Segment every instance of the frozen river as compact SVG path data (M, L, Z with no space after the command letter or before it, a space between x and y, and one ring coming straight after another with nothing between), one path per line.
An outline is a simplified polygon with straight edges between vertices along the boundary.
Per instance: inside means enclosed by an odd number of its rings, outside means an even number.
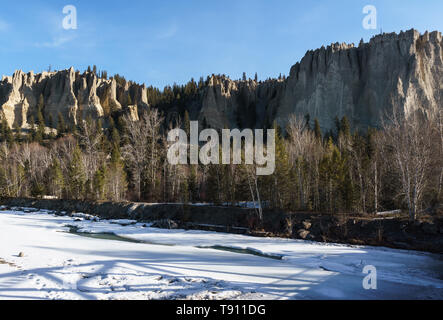
M274 238L261 238L212 232L156 229L130 220L105 220L91 221L87 215L59 217L45 211L29 212L33 210L11 211L2 210L0 214L0 299L443 299L443 260L441 255L383 248L347 246ZM363 283L366 276L363 271L366 266L374 266L377 273L370 273L372 285L376 281L377 289L365 290Z

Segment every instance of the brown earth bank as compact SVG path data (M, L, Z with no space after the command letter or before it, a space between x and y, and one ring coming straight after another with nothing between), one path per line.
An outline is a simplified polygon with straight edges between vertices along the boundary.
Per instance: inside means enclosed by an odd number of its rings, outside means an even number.
M94 202L84 201L12 198L0 200L0 204L7 207L32 208L52 210L57 214L68 215L79 212L86 213L104 219L132 219L142 222L154 222L153 226L161 228L174 228L193 229L246 234L254 236L283 237L321 242L329 242L359 245L383 246L392 248L443 253L443 215L441 210L431 215L422 215L414 222L410 222L406 215L397 215L388 217L360 216L349 214L291 213L275 210L264 210L263 215L263 222L259 223L255 209L204 205L165 204Z

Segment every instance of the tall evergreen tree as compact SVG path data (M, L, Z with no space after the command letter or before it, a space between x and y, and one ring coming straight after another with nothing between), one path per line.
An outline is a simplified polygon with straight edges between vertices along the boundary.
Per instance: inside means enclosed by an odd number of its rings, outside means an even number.
M106 195L106 191L105 187L106 185L107 169L106 165L102 165L96 172L94 175L93 182L93 186L96 197L97 200L101 200L105 198Z
M126 194L127 188L127 180L126 174L124 170L124 165L121 158L121 154L118 145L114 145L111 154L109 169L106 174L107 184L107 191L110 199L114 201L120 201L124 199Z
M341 119L340 124L340 131L344 136L349 137L351 136L351 129L349 121L347 117L345 116Z
M63 115L59 112L58 113L57 118L58 116L57 127L57 133L58 137L62 137L63 135L66 131L66 127Z
M197 174L197 170L198 166L196 165L190 165L189 170L188 182L189 194L189 200L195 203L198 197L198 187Z
M37 106L37 124L40 125L45 125L44 117L43 112L44 114L44 99L43 94L40 94Z
M73 199L80 199L84 197L84 193L86 180L85 171L82 159L82 153L80 147L76 144L72 157L71 161L68 168L68 176L69 180L68 180L70 195Z
M314 133L317 140L321 142L323 138L323 137L320 125L318 120L316 117L314 124Z
M305 127L307 130L311 130L311 117L309 113L308 112L305 116Z
M14 141L14 136L12 131L10 127L5 118L3 117L1 121L1 141L5 141L10 145L12 145Z
M275 122L274 124L274 129L276 133L275 138L275 170L273 175L264 178L265 181L268 180L270 184L264 189L269 191L269 200L273 207L278 208L287 208L290 201L290 184L289 180L290 176L290 172L289 159L281 129Z
M14 126L14 130L13 130L15 134L14 138L15 142L20 143L22 139L21 133L21 129L17 123L15 123Z
M184 117L183 126L184 124L184 129L186 133L188 136L189 138L190 134L190 119L189 114L187 110L185 110Z
M49 177L48 181L51 186L51 190L54 196L58 198L62 198L64 186L65 186L64 178L60 163L60 161L56 158L54 158L51 166L49 170Z

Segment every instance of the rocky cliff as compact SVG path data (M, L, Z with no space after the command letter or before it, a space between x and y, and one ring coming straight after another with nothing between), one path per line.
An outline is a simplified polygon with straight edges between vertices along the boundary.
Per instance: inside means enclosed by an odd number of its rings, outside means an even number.
M308 51L302 60L291 68L289 76L285 79L260 82L252 81L233 81L223 77L212 77L208 87L202 98L201 109L197 116L210 126L219 128L236 126L245 127L267 127L275 120L284 128L290 114L295 113L301 116L310 115L311 120L318 118L322 128L326 130L334 128L334 118L347 116L355 128L365 128L379 125L381 116L395 108L406 113L419 110L426 114L443 106L443 47L442 36L440 32L425 33L421 36L418 31L411 30L406 32L377 35L367 43L361 42L358 47L351 44L335 44L312 51Z
M333 128L335 117L347 116L354 128L365 128L379 125L381 116L395 108L408 113L419 110L425 114L443 107L443 44L441 32L436 32L420 34L416 29L405 32L376 35L367 43L361 42L358 47L353 44L336 43L307 53L301 61L292 67L288 77L258 82L253 80L235 81L223 76L212 76L204 86L187 106L192 119L197 119L213 128L255 127L260 128L269 127L275 120L283 128L292 112L302 116L309 114L311 119L318 118L324 131ZM36 74L18 71L11 77L4 77L0 83L0 116L4 116L9 124L24 127L36 108L40 93L45 99L45 119L50 113L55 122L59 112L67 119L74 122L89 115L100 117L125 106L136 120L137 108L148 105L146 87L132 83L119 84L114 80L99 79L92 73L78 73L72 68L64 71ZM175 112L173 103L163 108L165 112ZM128 108L127 99L128 93L134 105Z
M11 77L5 75L0 82L0 116L5 117L9 126L27 128L29 119L35 116L41 95L44 103L43 114L47 124L51 115L53 121L55 127L60 113L68 123L75 124L78 120L91 116L95 118L103 117L114 111L127 109L131 115L134 108L148 106L146 89L145 85L139 85L129 82L118 84L114 78L109 80L98 78L95 73L87 72L81 74L72 68L56 72L45 72L38 74L31 72L25 73L20 70L15 72ZM127 106L128 95L130 95L134 106Z

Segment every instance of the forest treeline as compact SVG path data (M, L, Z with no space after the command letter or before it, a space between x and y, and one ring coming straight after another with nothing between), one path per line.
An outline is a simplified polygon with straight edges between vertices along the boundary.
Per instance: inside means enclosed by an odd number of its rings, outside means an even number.
M443 159L443 141L442 112L424 117L415 114L406 118L396 113L387 118L382 129L369 128L366 132L353 131L347 118L336 119L336 129L323 135L317 120L310 121L309 116L302 118L292 116L286 128L276 128L276 170L271 176L256 176L252 165L170 165L167 160L168 143L166 137L169 130L177 126L189 131L189 116L186 111L183 118L168 124L157 108L151 108L142 112L139 121L131 121L127 115L115 114L106 119L106 128L100 120L87 119L74 126L67 126L60 114L56 130L47 128L40 111L28 131L10 128L4 119L0 126L0 197L34 197L51 196L67 199L158 202L203 202L231 205L246 201L255 203L260 217L264 208L298 211L370 213L401 208L407 210L413 220L421 210L437 206L442 201Z

